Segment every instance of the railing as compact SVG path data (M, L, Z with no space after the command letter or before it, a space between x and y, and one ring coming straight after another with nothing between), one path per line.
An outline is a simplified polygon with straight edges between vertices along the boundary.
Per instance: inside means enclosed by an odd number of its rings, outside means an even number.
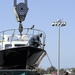
M37 35L41 33L42 33L41 41L42 45L42 46L39 47L43 49L44 49L46 37L46 34L42 31L38 29L24 28L23 27L23 31L21 36L20 34L18 29L13 29L7 30L0 32L0 44L2 47L3 49L3 46L4 42L8 42L12 43L14 41L18 41L19 38L21 39L22 37L22 36L27 35L28 37L28 42L29 40L33 35ZM26 40L21 40L23 41L24 41ZM17 37L18 35L19 37ZM27 44L28 46L28 43Z

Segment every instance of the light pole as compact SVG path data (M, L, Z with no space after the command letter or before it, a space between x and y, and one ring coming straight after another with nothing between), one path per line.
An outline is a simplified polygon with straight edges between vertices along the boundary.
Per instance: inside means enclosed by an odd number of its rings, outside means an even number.
M60 75L60 27L62 27L66 25L66 22L64 22L60 19L59 18L56 22L52 22L52 26L56 26L59 27L58 34L58 70L57 75Z

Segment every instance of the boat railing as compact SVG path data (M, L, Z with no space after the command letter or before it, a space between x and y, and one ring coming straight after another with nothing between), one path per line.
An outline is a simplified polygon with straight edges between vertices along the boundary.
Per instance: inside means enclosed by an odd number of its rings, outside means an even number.
M3 47L5 46L2 46L6 43L8 43L12 44L12 42L25 42L26 45L24 46L26 46L30 45L28 43L31 37L35 35L37 35L41 33L42 33L42 37L40 38L41 40L42 45L41 45L38 47L44 49L46 37L46 35L42 30L36 29L27 28L23 28L23 31L21 35L18 29L11 29L0 32L0 47L1 45L0 49L5 49Z

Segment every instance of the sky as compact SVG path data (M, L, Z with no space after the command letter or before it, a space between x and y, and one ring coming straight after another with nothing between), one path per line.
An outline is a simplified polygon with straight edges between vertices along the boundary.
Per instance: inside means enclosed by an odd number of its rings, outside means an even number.
M60 68L75 68L75 33L74 35L75 31L75 0L28 0L28 8L29 8L25 21L23 22L23 26L24 28L31 27L33 25L35 25L35 28L38 29L43 30L46 34L46 44L45 49L48 55L53 66L57 68L58 62L57 63L58 59L58 27L52 26L52 22L56 22L58 18L59 19L60 19L68 24L65 25L67 26L61 27L60 36ZM13 6L14 0L0 0L0 31L6 30L9 29L14 29L18 28L18 24L20 23L17 22L13 12ZM39 67L47 69L45 68L47 68L51 66L47 57L47 55L46 55L41 62L39 66ZM22 2L25 0L17 0L19 2L17 3Z

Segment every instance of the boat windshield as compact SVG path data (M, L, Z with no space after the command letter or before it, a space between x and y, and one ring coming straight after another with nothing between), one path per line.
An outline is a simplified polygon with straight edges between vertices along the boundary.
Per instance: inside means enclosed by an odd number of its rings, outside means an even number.
M5 50L7 48L11 48L12 46L12 44L5 44Z
M25 44L15 44L15 47L18 47L25 46Z

